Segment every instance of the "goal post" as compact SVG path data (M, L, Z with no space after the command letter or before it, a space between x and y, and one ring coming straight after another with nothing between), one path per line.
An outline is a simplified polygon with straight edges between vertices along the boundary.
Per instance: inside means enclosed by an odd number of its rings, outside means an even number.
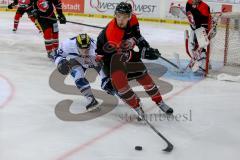
M240 11L239 13L235 13L231 12L232 13L223 13L223 14L219 20L218 19L216 30L217 31L215 37L210 40L210 43L207 54L206 66L207 70L207 75L216 75L222 73L226 73L232 75L240 75Z

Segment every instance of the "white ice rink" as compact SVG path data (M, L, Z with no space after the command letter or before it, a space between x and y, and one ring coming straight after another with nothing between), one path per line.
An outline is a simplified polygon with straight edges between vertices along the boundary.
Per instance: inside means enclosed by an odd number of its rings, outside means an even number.
M146 125L140 122L132 121L126 121L121 115L135 115L128 107L121 102L110 112L91 120L81 121L81 114L84 110L85 99L81 96L59 93L51 88L49 84L49 78L56 67L47 59L42 36L38 33L31 21L25 15L20 22L17 34L12 31L14 13L2 13L0 15L0 160L150 160L224 160L228 159L239 160L240 154L240 83L223 82L212 79L196 79L189 77L179 78L168 73L160 79L169 83L174 87L170 93L164 93L165 102L174 108L176 115L185 115L189 119L159 120L150 122L167 137L175 146L174 150L168 154L161 151L166 144ZM145 22L141 22L142 33L152 46L159 49L164 55L172 60L172 54L176 52L180 53L182 58L186 57L184 54L183 31L188 27L176 25ZM60 25L60 40L72 37L82 32L86 32L95 39L101 30L92 28L72 24ZM73 120L63 120L56 111L56 104L65 99L69 99L74 101L70 109ZM106 25L109 19L98 19L78 17L66 17L70 20L102 26ZM158 113L157 107L147 98L142 98L143 108L150 114ZM140 151L133 150L136 145L142 145L144 150ZM99 89L99 79L92 85L94 89ZM66 83L73 84L69 77ZM153 63L161 63L160 60ZM134 88L140 90L142 88Z

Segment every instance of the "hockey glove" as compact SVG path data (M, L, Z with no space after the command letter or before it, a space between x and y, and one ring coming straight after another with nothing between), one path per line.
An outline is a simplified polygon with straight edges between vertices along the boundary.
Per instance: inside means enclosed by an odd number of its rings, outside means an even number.
M150 48L150 46L148 42L143 38L145 37L140 37L137 41L137 45L140 50L142 50L144 48Z
M8 9L13 9L14 4L12 3L8 5Z
M58 15L58 17L60 24L66 24L66 19L64 15L62 14L60 15Z
M158 59L161 55L159 51L157 50L159 49L154 49L150 47L151 48L145 48L145 47L141 50L140 54L141 52L141 58L150 60L154 60Z
M31 12L31 15L36 19L40 18L39 17L39 13L37 9L33 9Z
M71 68L70 69L70 64L66 59L62 59L64 60L61 60L57 66L58 70L61 74L66 75L70 72Z

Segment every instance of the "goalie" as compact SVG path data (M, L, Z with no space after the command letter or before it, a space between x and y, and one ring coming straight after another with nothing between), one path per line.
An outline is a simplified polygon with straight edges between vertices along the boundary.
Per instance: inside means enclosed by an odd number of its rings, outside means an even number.
M114 95L115 93L110 81L101 70L102 66L101 68L101 64L95 61L96 57L96 53L95 52L96 46L95 41L86 34L81 34L76 37L66 40L61 43L59 48L54 55L55 63L57 66L59 72L64 75L68 75L70 72L75 82L75 84L82 94L89 102L86 106L86 110L90 111L94 110L98 108L98 103L93 94L91 90L91 87L88 81L85 77L85 71L89 68L94 68L100 75L102 79L102 81L101 88L107 92L109 94Z
M188 0L187 4L186 5L186 13L188 20L190 24L191 30L190 36L188 35L188 31L185 32L186 42L186 48L187 52L191 59L191 62L189 66L196 75L204 75L206 72L206 56L209 43L209 38L208 33L210 28L209 26L211 18L210 9L208 5L201 0Z

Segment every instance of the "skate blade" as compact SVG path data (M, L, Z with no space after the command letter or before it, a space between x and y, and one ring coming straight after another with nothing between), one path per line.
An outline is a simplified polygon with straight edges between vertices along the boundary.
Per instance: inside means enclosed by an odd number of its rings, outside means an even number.
M94 106L96 107L92 107L86 110L89 112L93 112L100 111L100 107L98 106Z

